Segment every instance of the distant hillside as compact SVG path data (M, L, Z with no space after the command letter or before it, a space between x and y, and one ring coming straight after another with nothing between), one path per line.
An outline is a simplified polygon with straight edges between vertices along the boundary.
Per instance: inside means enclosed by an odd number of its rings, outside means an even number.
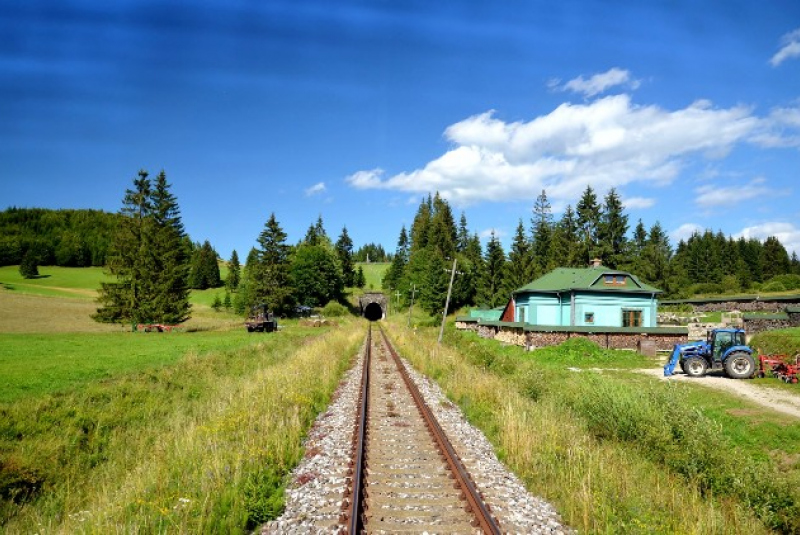
M30 250L36 255L39 265L52 265L70 267L99 266L104 265L113 230L120 215L99 210L84 209L80 210L71 209L55 210L36 208L18 208L12 207L0 213L0 265L15 265L20 263L24 254Z

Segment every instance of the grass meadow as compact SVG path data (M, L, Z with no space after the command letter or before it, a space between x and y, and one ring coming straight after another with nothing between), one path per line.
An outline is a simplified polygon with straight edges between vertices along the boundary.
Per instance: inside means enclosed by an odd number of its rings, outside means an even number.
M16 346L0 364L1 381L20 385L0 403L0 529L6 533L207 532L242 533L279 514L286 475L302 456L301 439L319 411L323 410L364 335L363 325L353 320L332 331L299 327L290 321L282 331L266 335L225 331L217 333L130 333L58 335L25 335L37 348L30 357L23 338L10 338ZM14 357L31 361L36 365L14 366ZM44 367L52 381L38 379Z
M553 501L567 523L585 533L793 533L800 531L800 473L797 466L800 425L721 392L712 394L698 385L666 383L625 370L653 365L643 357L630 352L608 352L576 340L562 346L526 353L520 348L480 339L476 335L447 329L444 346L436 347L437 329L404 329L404 322L396 318L393 332L400 351L419 369L439 382L446 392L487 435L502 458L534 493Z
M355 269L357 270L359 266L362 268L365 278L366 283L363 291L381 291L383 278L391 263L372 263L357 263Z

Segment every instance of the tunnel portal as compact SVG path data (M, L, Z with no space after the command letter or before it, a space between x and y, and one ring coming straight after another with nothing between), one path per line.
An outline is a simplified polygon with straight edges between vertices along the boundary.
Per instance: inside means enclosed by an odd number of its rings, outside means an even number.
M377 321L383 318L383 311L381 307L378 303L372 303L368 304L365 308L363 314L366 319L370 321Z
M370 321L378 321L386 317L387 301L385 294L378 292L369 292L371 293L366 293L359 297L359 304L362 316Z

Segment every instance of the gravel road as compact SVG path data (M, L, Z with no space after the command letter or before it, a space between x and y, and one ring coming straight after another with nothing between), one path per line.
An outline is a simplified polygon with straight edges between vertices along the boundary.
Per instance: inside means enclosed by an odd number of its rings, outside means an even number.
M722 375L710 374L700 378L691 378L680 372L668 378L664 377L662 368L639 370L639 372L658 377L663 380L676 381L689 381L710 388L726 391L747 399L762 406L800 419L800 385L796 385L798 389L797 394L760 385L748 380L737 380L728 378Z

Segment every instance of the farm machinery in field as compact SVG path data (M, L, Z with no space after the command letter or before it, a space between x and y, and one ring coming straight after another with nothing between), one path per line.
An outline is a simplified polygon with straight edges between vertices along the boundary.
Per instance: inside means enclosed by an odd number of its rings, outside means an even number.
M786 354L772 354L770 355L759 355L759 369L756 373L756 377L763 378L770 374L774 377L787 383L798 384L798 373L800 373L800 353L791 360Z
M261 304L253 307L249 316L245 322L245 325L248 332L272 332L278 330L278 321L272 311L268 310L267 305Z
M681 344L676 344L668 362L664 367L664 375L668 377L673 374L678 365L689 377L702 377L710 370L723 370L728 377L736 379L742 379L751 378L756 371L756 367L752 349L745 342L745 333L742 329L730 328L721 328L708 331L707 339Z

